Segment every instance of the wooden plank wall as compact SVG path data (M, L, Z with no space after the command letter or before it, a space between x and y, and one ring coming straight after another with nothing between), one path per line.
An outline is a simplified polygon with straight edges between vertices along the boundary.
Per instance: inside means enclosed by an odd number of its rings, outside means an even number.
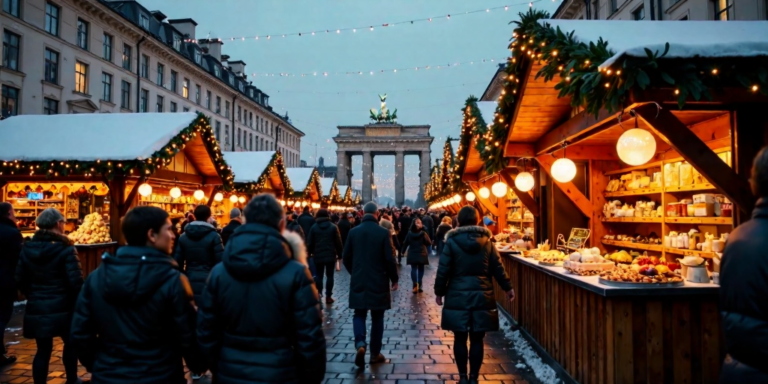
M546 274L506 256L501 256L505 269L510 276L516 293L516 300L512 303L507 302L500 288L496 287L497 302L578 382L587 384L596 383L717 383L724 350L716 296L679 296L606 298Z

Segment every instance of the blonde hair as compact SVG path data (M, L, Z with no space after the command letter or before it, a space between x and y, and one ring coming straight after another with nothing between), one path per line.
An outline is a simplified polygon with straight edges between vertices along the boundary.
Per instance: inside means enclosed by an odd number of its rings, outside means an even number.
M449 224L447 225L452 225L452 221L451 217L447 216L444 216L442 220L442 223Z

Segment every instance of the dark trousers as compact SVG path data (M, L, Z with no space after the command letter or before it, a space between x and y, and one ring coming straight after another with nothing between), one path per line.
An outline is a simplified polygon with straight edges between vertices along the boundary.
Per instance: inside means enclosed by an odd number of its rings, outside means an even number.
M10 321L13 311L13 305L17 295L16 287L2 287L0 290L0 355L3 355L7 353L5 348L4 335L5 329Z
M412 282L415 284L417 283L421 286L423 276L424 274L425 265L421 264L412 264L411 275Z
M312 257L309 257L308 260L308 266L311 274L314 280L318 279L317 278L317 273L316 266Z
M45 339L36 339L37 351L33 360L33 379L35 384L44 384L47 382L49 363L53 348L53 338L47 338ZM76 354L72 345L65 340L63 351L62 360L65 370L67 383L77 383L77 370L78 366Z
M486 332L454 332L455 337L454 348L455 360L460 374L467 376L467 362L469 359L470 373L473 377L478 377L480 369L482 365L484 354L484 350L483 339ZM468 351L467 344L468 338L471 344Z
M326 279L325 286L325 297L331 297L334 285L335 262L331 263L316 263L317 275L315 281L318 293L322 298L323 288L323 276L325 275Z
M371 318L372 322L371 331L370 346L371 356L376 357L381 351L384 328L384 324L383 320L384 316L384 310L371 310ZM356 349L366 345L366 333L367 335L366 319L368 310L364 309L355 309L353 320L353 327L355 338L355 347Z

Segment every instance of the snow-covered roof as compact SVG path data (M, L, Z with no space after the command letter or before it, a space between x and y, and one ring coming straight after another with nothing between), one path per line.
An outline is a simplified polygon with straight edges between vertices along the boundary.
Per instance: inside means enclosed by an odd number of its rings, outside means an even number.
M684 58L701 57L712 58L768 56L768 22L760 21L688 21L684 22L672 21L645 21L641 22L616 20L574 20L548 19L538 21L542 25L549 24L554 28L558 27L566 34L573 31L576 39L583 43L596 42L602 37L608 44L607 48L616 54L600 65L601 69L611 65L622 56L646 57L645 48L662 53L667 42L671 46L665 58Z
M258 181L260 177L271 161L276 151L258 151L256 152L223 152L224 159L231 168L235 178L234 183L248 183Z
M297 190L303 190L308 184L315 168L305 168L286 168L286 174L291 183L291 185L297 188Z
M333 178L320 178L320 182L322 190L323 195L330 195L332 189L333 183L335 179Z
M339 188L339 193L342 198L346 195L347 189L351 188L349 187L351 186L341 185L337 185L338 190Z
M477 106L480 112L484 122L487 124L492 124L494 121L494 114L498 105L497 101L478 101Z
M184 129L188 127L198 116L194 113L123 113L32 115L13 116L0 122L0 160L38 161L67 160L84 161L107 160L129 160L146 159L165 146Z

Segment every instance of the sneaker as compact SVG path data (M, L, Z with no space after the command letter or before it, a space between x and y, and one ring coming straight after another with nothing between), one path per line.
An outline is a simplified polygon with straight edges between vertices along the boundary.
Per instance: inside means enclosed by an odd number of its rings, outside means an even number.
M386 361L386 359L384 355L380 353L376 356L371 356L370 363L370 364L374 364L385 363Z
M357 351L355 361L355 365L359 367L364 367L365 363L364 359L366 351L366 347L362 346L357 349Z
M335 302L335 300L334 299L330 297L326 297L325 303L327 304L331 304Z
M0 355L0 367L7 365L14 364L17 360L16 356L8 355Z
M414 283L414 286L412 292L413 294L417 294L419 291L419 285L418 283Z

